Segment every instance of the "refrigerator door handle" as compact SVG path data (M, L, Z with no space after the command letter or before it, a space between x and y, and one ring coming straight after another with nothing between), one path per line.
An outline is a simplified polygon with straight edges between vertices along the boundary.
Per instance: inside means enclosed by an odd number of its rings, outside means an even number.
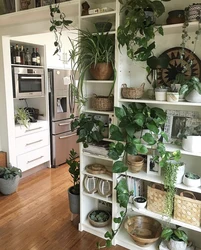
M75 76L71 75L70 74L71 84L69 86L69 99L70 113L73 114L74 113L75 105L75 100L74 97L75 99L73 92L73 87L72 88L71 83L73 85L74 83L74 77Z
M71 124L71 120L70 122L64 123L59 123L58 126L63 126L70 125Z
M60 136L59 139L64 139L77 135L77 133L73 133L75 134L72 134L64 136Z

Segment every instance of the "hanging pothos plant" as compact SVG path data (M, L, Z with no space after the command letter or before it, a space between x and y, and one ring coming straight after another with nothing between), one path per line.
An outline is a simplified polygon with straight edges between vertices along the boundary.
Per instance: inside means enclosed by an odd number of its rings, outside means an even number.
M53 32L54 32L55 38L54 44L55 48L54 55L55 55L62 51L61 50L62 44L61 39L62 33L64 28L68 29L68 26L74 21L66 19L66 16L64 12L61 12L60 7L60 5L58 4L52 5L51 3L50 8L50 24L51 22L50 31Z
M124 15L123 20L117 31L117 38L119 43L119 47L126 46L127 52L127 56L131 59L137 61L145 61L153 55L153 51L155 48L155 43L154 39L156 34L158 33L163 36L163 30L162 26L157 26L154 21L159 17L165 12L165 8L162 1L171 1L169 0L160 0L156 1L146 0L119 0L122 6L121 11Z

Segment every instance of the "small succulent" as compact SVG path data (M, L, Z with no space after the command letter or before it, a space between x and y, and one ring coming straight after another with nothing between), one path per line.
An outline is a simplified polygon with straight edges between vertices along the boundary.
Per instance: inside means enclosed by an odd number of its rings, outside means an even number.
M189 172L188 171L185 175L187 178L192 179L200 179L199 175Z
M96 222L104 222L108 220L109 218L109 214L107 212L100 210L95 210L97 211L93 211L90 215L91 220L95 221Z

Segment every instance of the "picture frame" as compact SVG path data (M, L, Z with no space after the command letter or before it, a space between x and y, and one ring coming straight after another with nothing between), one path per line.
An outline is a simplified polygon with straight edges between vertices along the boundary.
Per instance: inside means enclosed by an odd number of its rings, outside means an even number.
M55 2L55 0L41 0L41 6L46 6L52 4L56 3Z
M195 111L177 110L167 110L167 120L164 127L164 131L167 135L168 137L168 142L164 139L163 143L173 143L178 140L182 140L180 138L180 136L184 131L190 120L195 119L199 119L199 112Z
M156 164L153 160L153 156L151 155L147 155L147 174L159 176L161 176L161 168L157 162Z

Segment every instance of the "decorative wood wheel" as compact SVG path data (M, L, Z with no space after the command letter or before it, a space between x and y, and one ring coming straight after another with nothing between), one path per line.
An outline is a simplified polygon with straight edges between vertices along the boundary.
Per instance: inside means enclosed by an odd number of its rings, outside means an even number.
M169 59L170 59L168 67L164 69L158 69L158 84L161 85L166 84L164 85L169 85L175 78L178 73L182 73L183 67L186 67L185 78L187 79L193 76L195 76L199 78L201 78L201 62L199 58L191 50L187 49L184 50L184 54L182 59L181 57L182 49L181 47L176 47L166 50L159 56L168 55ZM189 62L192 61L192 65L190 67Z

